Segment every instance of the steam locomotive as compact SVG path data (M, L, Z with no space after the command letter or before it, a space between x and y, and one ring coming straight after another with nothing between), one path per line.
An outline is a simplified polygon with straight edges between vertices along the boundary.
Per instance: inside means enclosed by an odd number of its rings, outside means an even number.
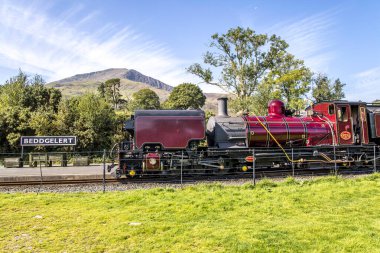
M180 169L190 173L197 171L210 171L214 173L223 173L231 171L249 171L253 165L258 168L280 168L294 166L301 168L313 168L313 166L329 166L333 164L341 166L376 166L376 155L380 142L380 106L363 102L333 101L320 102L306 109L307 116L294 116L286 110L283 102L279 100L273 100L268 103L268 116L245 115L238 117L229 116L227 110L227 98L218 98L218 116L210 117L206 125L205 113L200 110L137 110L133 116L125 124L125 129L129 134L130 138L120 143L118 153L118 164L117 175L130 177L151 173L175 173Z

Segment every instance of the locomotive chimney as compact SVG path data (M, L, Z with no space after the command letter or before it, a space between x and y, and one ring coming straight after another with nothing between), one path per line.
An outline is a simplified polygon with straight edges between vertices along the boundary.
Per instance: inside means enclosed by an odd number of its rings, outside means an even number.
M227 108L227 102L228 98L227 97L217 98L218 104L218 115L216 116L223 117L228 117Z

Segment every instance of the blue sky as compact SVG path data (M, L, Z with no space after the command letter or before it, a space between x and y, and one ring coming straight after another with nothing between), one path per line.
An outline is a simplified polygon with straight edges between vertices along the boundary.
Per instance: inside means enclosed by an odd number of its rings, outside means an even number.
M230 28L238 26L249 27L260 33L277 34L287 41L290 45L289 51L304 61L313 71L326 73L332 78L339 78L347 84L345 91L347 99L354 100L371 101L380 97L380 1L275 1L263 0L253 1L159 0L119 1L113 0L57 1L12 1L0 0L0 84L17 73L19 68L28 73L37 73L43 75L48 82L78 74L110 68L132 68L174 86L183 82L200 82L197 78L185 72L185 68L196 62L201 62L202 55L208 48L212 33L224 33ZM205 92L217 91L213 86L201 85Z

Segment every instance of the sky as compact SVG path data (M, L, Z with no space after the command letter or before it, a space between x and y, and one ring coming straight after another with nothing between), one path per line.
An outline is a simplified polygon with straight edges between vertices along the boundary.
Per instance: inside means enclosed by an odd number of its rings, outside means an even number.
M186 68L195 63L202 63L202 55L208 50L212 34L217 33L223 34L229 29L239 26L251 28L258 33L276 34L290 44L289 51L304 62L314 72L327 74L332 80L337 78L347 84L345 88L346 99L370 102L380 98L380 1L298 0L237 0L233 1L213 0L83 0L57 0L45 1L0 0L0 84L18 73L19 69L29 74L40 74L49 82L79 74L111 68L126 68L135 70L174 86L184 82L200 83L199 79L186 72ZM199 84L205 92L218 92L214 86Z

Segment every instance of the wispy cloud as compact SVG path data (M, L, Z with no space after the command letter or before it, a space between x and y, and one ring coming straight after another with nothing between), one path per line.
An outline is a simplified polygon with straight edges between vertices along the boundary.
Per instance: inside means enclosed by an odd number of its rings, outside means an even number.
M89 29L91 23L100 13L96 11L84 14L84 7L80 4L73 6L57 16L48 15L50 6L43 6L42 3L33 6L25 7L26 4L14 1L4 1L0 8L0 66L11 68L20 68L28 72L39 73L45 76L50 81L81 73L116 67L132 68L146 74L150 75L170 84L177 84L182 81L181 77L184 72L185 63L172 55L170 51L163 45L138 32L131 27L121 27L117 24L109 23L95 28Z
M272 33L279 35L289 43L289 50L299 58L304 60L306 65L316 72L328 72L329 64L334 58L334 52L332 49L334 45L334 34L333 29L335 24L334 17L338 11L334 9L297 20L290 20L276 24L269 29L271 34Z
M377 99L380 99L380 92L379 94L380 88L379 89L380 81L380 66L378 66L373 68L354 74L352 83L348 84L348 91L346 97L351 100L360 100L358 99L364 100L367 102L371 102Z

